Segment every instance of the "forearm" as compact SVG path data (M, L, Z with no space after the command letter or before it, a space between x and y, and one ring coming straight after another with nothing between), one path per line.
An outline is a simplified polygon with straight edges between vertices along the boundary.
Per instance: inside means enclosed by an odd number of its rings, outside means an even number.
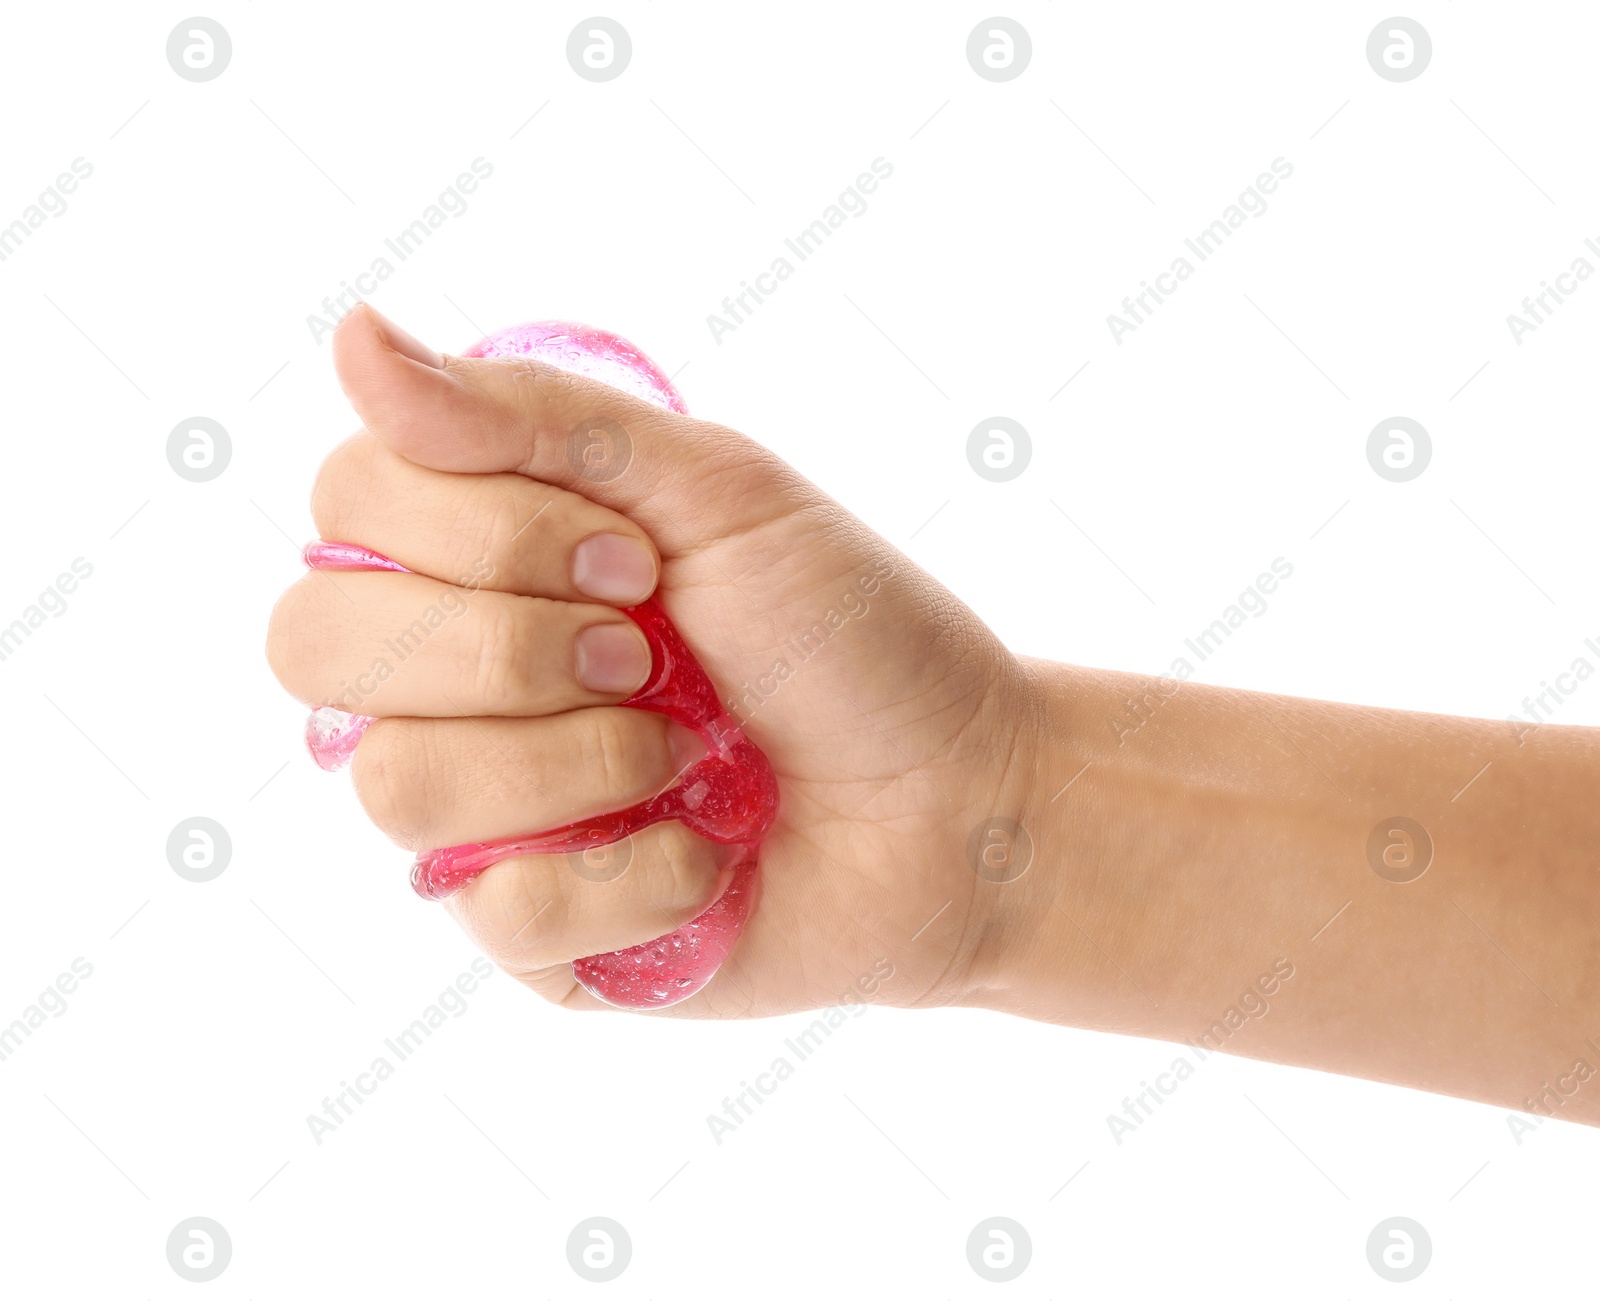
M984 1000L1020 1015L1162 1038L1395 1083L1600 1123L1600 1052L1600 732L1401 713L1031 663L1041 689L1035 788L1022 820L1034 842L1030 872L1007 887L1008 954Z

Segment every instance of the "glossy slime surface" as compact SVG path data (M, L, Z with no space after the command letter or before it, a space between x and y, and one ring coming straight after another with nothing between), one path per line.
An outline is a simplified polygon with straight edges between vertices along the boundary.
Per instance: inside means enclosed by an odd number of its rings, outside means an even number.
M420 853L411 872L413 887L424 897L438 900L456 892L493 864L522 855L579 852L611 844L660 821L675 819L711 842L735 847L722 864L731 876L724 890L704 912L670 934L631 948L579 959L571 964L577 981L602 1000L626 1008L664 1007L690 997L709 982L733 948L752 908L759 844L777 814L777 787L767 759L723 710L712 683L660 606L653 599L624 611L642 630L653 652L649 681L623 705L657 712L696 732L709 751L668 789L632 807L539 832ZM686 410L680 396L653 362L620 337L586 326L541 321L513 327L479 342L464 355L476 357L525 356L583 374L676 411ZM325 707L312 712L305 731L308 747L319 765L329 771L346 764L373 719ZM407 572L404 566L359 546L338 542L314 542L304 552L311 568Z

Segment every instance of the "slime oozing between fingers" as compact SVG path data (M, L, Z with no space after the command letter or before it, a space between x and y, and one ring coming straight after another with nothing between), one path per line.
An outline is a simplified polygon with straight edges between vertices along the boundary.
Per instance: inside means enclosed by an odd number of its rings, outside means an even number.
M776 815L777 785L765 757L724 711L712 683L660 606L653 599L624 611L641 628L652 651L652 669L647 684L622 704L659 713L696 732L708 750L666 790L627 809L569 823L550 830L428 851L418 856L411 875L414 889L426 898L439 899L454 893L495 863L523 855L580 852L612 843L658 822L675 818L704 839L734 848L722 861L729 882L708 909L677 930L647 943L573 961L577 983L611 1004L631 1008L668 1006L691 996L712 978L736 942L752 907L759 844ZM681 397L654 363L620 337L585 326L543 321L514 327L481 341L464 355L478 357L527 357L595 378L675 411L685 411ZM320 766L330 771L346 764L373 718L326 706L312 712L306 727L307 746ZM313 568L407 572L406 566L354 544L323 540L307 546L304 559Z

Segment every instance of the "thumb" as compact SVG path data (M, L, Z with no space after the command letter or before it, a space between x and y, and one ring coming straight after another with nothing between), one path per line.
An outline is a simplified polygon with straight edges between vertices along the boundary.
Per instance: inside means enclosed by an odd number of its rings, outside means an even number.
M653 532L662 529L702 544L741 531L794 507L787 499L803 482L780 460L741 434L672 412L595 380L526 358L469 358L439 355L363 302L346 317L333 336L333 359L340 383L366 428L398 455L434 470L463 473L516 472L569 490L628 515Z

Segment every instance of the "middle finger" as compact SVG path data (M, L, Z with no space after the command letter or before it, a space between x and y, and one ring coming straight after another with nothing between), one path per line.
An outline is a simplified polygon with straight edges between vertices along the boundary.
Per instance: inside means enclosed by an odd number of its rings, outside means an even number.
M626 615L609 607L457 587L414 573L311 571L287 591L274 610L268 637L268 660L283 686L304 702L372 716L448 717L466 715L537 716L588 706L620 703L646 682L652 655L641 631Z

